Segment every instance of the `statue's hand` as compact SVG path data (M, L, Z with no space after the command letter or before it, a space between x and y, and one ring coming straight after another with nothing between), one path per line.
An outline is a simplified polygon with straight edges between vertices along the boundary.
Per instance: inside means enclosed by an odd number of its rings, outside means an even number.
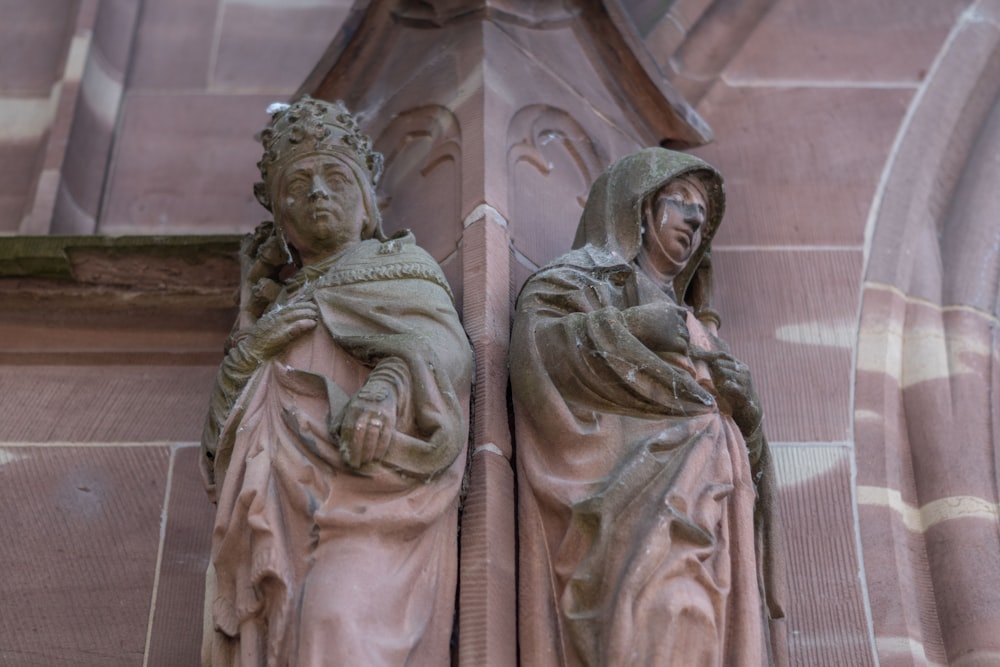
M389 450L397 419L397 402L396 391L392 384L383 380L371 379L351 399L346 407L340 430L340 450L345 464L356 469L369 462L382 460Z
M713 382L724 404L728 407L735 422L745 436L751 436L760 426L763 414L759 399L753 386L749 367L728 353L724 352L697 353L696 357L708 363Z
M661 303L651 303L624 309L622 313L625 325L634 336L647 347L658 354L671 353L687 354L690 338L686 323L686 311L682 308Z
M240 345L247 345L247 352L258 359L269 359L275 356L300 336L316 327L319 310L314 302L301 302L270 311L259 319L249 335Z

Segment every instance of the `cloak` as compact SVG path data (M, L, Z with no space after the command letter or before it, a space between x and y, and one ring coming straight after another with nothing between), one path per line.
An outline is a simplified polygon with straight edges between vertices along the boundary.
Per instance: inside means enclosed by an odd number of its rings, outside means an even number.
M716 316L708 304L706 253L722 214L723 188L718 173L695 157L650 148L615 164L595 182L583 214L574 249L531 276L519 297L511 345L511 378L515 420L519 513L519 635L523 665L673 665L717 667L784 664L787 656L780 622L783 590L773 510L773 469L766 443L752 466L743 433L721 408L710 372L697 353L726 350L715 334ZM708 210L702 244L669 287L657 286L634 262L641 242L643 202L663 185L679 175L697 176L707 189ZM625 327L624 310L653 303L682 312L690 337L690 354L656 354ZM692 381L713 397L688 389Z
M214 572L212 665L448 664L457 572L457 508L465 463L472 354L439 266L407 236L384 241L372 239L355 244L342 255L301 270L284 288L272 308L308 300L317 304L321 322L280 354L245 373L224 362L206 433L220 433L210 458L204 460L210 493L219 495L212 549ZM350 398L374 378L390 383L399 399L396 427L386 458L354 470L344 464L337 442L343 411Z

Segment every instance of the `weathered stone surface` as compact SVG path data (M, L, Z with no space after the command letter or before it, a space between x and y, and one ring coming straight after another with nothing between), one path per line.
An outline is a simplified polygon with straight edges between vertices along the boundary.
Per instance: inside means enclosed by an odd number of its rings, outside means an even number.
M157 561L160 522L168 464L167 446L123 446L101 447L75 446L17 446L0 448L0 463L4 482L0 487L0 504L5 538L0 541L0 565L7 574L0 583L5 612L0 617L0 661L9 665L39 666L57 664L130 666L142 663ZM101 383L91 375L89 385L78 388L85 394ZM43 418L49 419L60 411L48 409ZM4 406L4 415L19 414ZM9 428L1 439L11 441Z
M880 204L875 213L859 336L856 405L859 466L870 462L858 500L874 509L860 516L868 581L889 580L873 593L873 609L889 611L872 615L877 637L897 654L904 639L918 659L921 651L944 657L949 664L988 664L996 656L1000 603L993 555L1000 550L996 454L997 345L1000 260L997 241L995 172L1000 125L996 102L1000 82L1000 2L980 1L958 20L898 141L898 149L888 164ZM892 512L894 562L885 562L885 524L876 513ZM921 613L907 615L915 597Z
M259 152L253 139L254 130L267 118L265 110L273 97L257 95L157 94L130 95L126 100L116 159L112 166L106 211L99 223L99 232L106 234L131 233L163 234L248 232L263 217L250 187L256 178L254 166Z
M887 153L913 94L911 90L897 90L740 87L718 85L700 103L699 110L725 140L693 151L732 177L727 180L730 225L721 230L717 245L813 245L862 246L871 201L879 181Z
M876 634L876 643L880 664L904 665L917 667L928 663L947 664L938 629L939 620L930 582L924 573L927 567L927 555L922 535L907 528L898 509L871 504L865 491L859 490L859 515L868 593ZM899 576L886 576L890 572Z
M510 463L492 443L482 443L473 452L469 471L470 487L463 506L462 522L461 579L458 601L458 623L459 641L457 659L459 665L517 665L517 622L515 614L501 612L516 608L515 548L516 541L515 514L510 511L514 504L514 473Z
M473 213L467 220L468 225L464 237L464 251L463 282L470 289L463 310L463 321L476 355L475 405L480 407L474 423L473 446L486 443L498 448L508 461L512 454L507 411L507 353L509 346L510 315L508 297L508 238L505 222L496 211L484 206Z
M203 616L199 612L204 602L205 573L209 562L210 539L214 515L214 507L204 501L202 481L198 469L199 449L192 446L175 450L171 459L172 468L169 504L167 508L160 569L148 651L150 665L200 665L200 646L203 627Z
M241 243L240 310L208 406L201 461L209 496L218 503L206 595L210 618L202 653L214 665L320 664L355 662L370 664L443 664L449 660L458 573L458 508L467 458L473 355L440 268L407 232L389 237L383 231L374 188L383 170L383 159L343 104L307 98L272 108L270 124L261 133L260 180L252 186L257 199L274 217ZM248 595L262 603L248 608Z
M716 282L718 286L717 307L722 315L722 331L735 353L754 368L755 383L761 393L769 436L780 441L847 441L850 436L851 415L848 406L850 393L852 350L855 334L861 253L853 250L758 249L728 250L723 246L713 252Z
M351 5L347 0L292 2L246 2L224 0L219 17L218 42L211 77L211 88L215 91L271 91L290 92L308 75L338 30Z
M31 2L3 2L4 19L0 31L0 90L20 96L47 96L53 84L61 78L69 43L73 34L81 4L80 0L40 0Z
M461 212L463 149L463 142L457 118L446 107L432 104L408 110L397 115L374 139L376 148L385 156L385 168L378 187L380 207L384 216L386 233L410 229L418 239L428 239L421 244L438 262L442 262L456 252L463 229Z
M30 204L38 174L24 166L38 164L43 147L41 132L32 136L14 138L5 136L0 148L3 157L0 161L0 232L10 234L18 232L23 218L27 213L26 209ZM48 127L41 127L41 131L45 131ZM0 101L0 109L4 108Z
M52 442L187 441L197 440L204 422L204 408L214 375L214 367L207 365L113 365L115 357L99 359L100 365L67 365L65 357L52 360L60 365L0 365L0 380L7 389L0 396L0 409L7 417L0 425L0 441ZM130 420L121 419L123 414L131 415Z
M778 474L781 516L786 537L786 558L791 594L788 612L789 626L789 648L791 663L805 667L815 665L875 665L862 582L859 578L858 546L852 509L851 449L843 445L815 443L796 445L772 445Z
M921 536L910 529L922 522L985 521L991 507L986 456L998 438L960 414L930 425L922 445L911 447L909 433L923 431L922 413L946 414L946 405L1000 417L980 386L942 379L942 369L975 367L996 386L1000 365L963 347L967 340L987 341L957 320L969 313L958 308L903 334L919 300L992 312L994 216L996 185L989 118L996 97L993 3L961 0L824 3L814 0L778 0L752 34L731 35L722 45L705 38L702 65L732 55L720 77L690 58L696 30L711 34L713 11L767 3L681 0L671 3L631 2L659 23L637 27L664 73L672 57L700 77L683 91L710 89L699 108L716 132L717 142L705 155L729 175L730 212L719 243L733 250L717 264L724 334L751 365L768 410L768 426L788 439L856 437L861 531L881 665L947 663L934 601L913 594L914 587L932 596L930 571L942 572L952 606L969 575L958 570L955 588L948 585L952 565L928 564ZM93 156L106 149L117 113L108 94L132 69L132 94L217 93L179 125L168 117L183 115L183 101L142 130L170 137L154 150L186 147L165 162L145 153L127 162L129 171L154 170L123 198L157 203L174 220L206 214L194 231L249 229L257 221L241 169L257 158L213 142L212 153L226 154L200 182L229 193L230 209L174 175L192 170L183 155L199 146L182 138L207 115L229 116L228 143L250 145L265 103L285 97L298 85L306 51L321 49L316 15L347 11L343 2L257 0L198 3L146 0L141 39L136 39L137 0L5 2L0 89L0 233L16 233L38 196L54 204L53 230L89 234L100 198L121 203ZM8 434L110 437L198 436L200 402L228 328L230 287L202 294L76 284L53 291L51 281L21 278L0 288L0 334L5 386L16 387L5 406ZM398 73L431 53L438 69L421 79L376 83L367 113L377 135L399 114L429 104L454 105L462 135L462 159L436 164L417 193L437 194L442 181L461 182L459 213L425 217L420 206L405 209L416 220L447 220L440 248L446 277L462 300L463 248L473 237L456 240L462 218L484 201L509 222L519 245L509 249L512 298L534 268L559 253L579 215L579 169L567 150L565 123L554 136L525 133L512 142L510 116L542 104L580 118L608 96L594 93L591 79L564 87L566 77L543 71L551 59L577 69L587 54L558 47L542 49L519 29L489 25L481 47L429 37L403 44L389 68ZM73 36L72 24L85 3L99 10L61 171L47 147L59 100L51 95ZM843 372L852 352L837 341L853 340L859 279L850 275L862 255L870 216L872 236L853 406ZM849 249L843 257L818 259L816 273L833 281L816 287L808 258L767 271L776 246L810 247L820 256L832 246ZM611 124L585 127L606 161L639 145ZM951 445L942 480L932 472L916 474L912 459L943 436ZM957 665L996 664L997 656L972 645L985 630L969 627ZM116 230L176 229L126 209L116 214ZM281 5L289 21L271 24L267 48L248 52L248 39ZM479 76L488 83L510 72L515 83L490 100L469 92ZM796 617L814 619L830 611L819 594L796 599ZM411 3L415 10L383 21L430 24L432 3ZM929 69L963 9L973 7L960 25L932 83ZM250 89L268 93L244 115L226 101ZM468 64L506 46L518 54L480 71ZM206 318L163 314L164 299L173 306L220 310ZM308 16L309 43L294 45L283 31ZM895 156L892 141L916 96L923 95ZM852 573L839 571L819 573L824 584L848 591ZM94 412L70 409L71 424L59 430L49 412L79 403ZM375 109L402 88L406 103L380 117ZM505 0L489 6L522 18L527 4ZM505 415L488 411L482 432L501 432ZM152 650L184 643L176 637L154 642L166 626L156 626ZM145 138L132 133L118 147L133 153ZM492 401L503 386L502 368L494 365ZM924 258L916 268L895 263L899 255ZM535 164L510 147L536 147ZM941 226L943 209L964 225ZM497 355L500 338L487 337L487 353ZM807 526L801 538L828 545ZM420 138L408 144L419 154L431 140ZM137 414L131 428L121 428L121 414ZM821 655L802 638L801 655ZM47 311L44 317L23 317L30 307ZM508 102L523 83L528 98ZM901 355L918 338L920 354ZM566 206L545 205L556 192ZM768 315L783 321L769 330ZM155 271L156 281L177 275ZM78 254L85 267L96 258Z
M179 91L203 90L207 87L219 6L224 0L144 0L138 29L135 58L131 65L130 86L135 91Z
M332 99L346 99L387 154L386 216L402 214L428 227L436 259L461 236L466 321L480 362L474 446L487 445L509 456L505 391L506 320L514 295L507 293L507 274L514 289L526 278L525 264L497 265L519 255L528 263L543 263L563 252L573 233L587 187L609 160L665 138L688 144L705 140L708 128L668 88L648 57L627 47L635 33L624 16L604 15L605 7L586 5L576 15L557 4L493 0L486 3L371 3L365 16L354 14L301 91ZM483 596L460 622L459 656L482 656L500 647L513 665L509 620L515 614L508 595ZM485 502L485 526L463 531L462 553L486 554L482 536L508 537L509 511L494 504L510 495L509 478L474 467L469 483ZM509 586L509 562L493 568L487 587ZM473 565L463 565L462 591L482 585ZM491 544L489 552L510 553L512 545ZM457 194L444 180L461 183ZM466 229L452 226L464 218ZM395 159L400 176L392 176ZM457 200L457 216L449 213Z
M661 49L662 44L646 42L658 57L662 70L666 72L671 82L692 104L697 105L736 55L740 53L748 39L754 34L759 23L773 7L775 0L716 0L709 2L702 0L672 4L664 22L678 26L685 32L683 41L670 52Z
M102 65L114 77L122 81L128 68L137 26L137 20L139 12L139 0L100 0L93 31L93 49L99 55Z
M790 80L804 83L830 81L866 83L893 82L919 83L926 75L936 54L962 10L973 3L969 0L946 0L939 2L882 2L873 4L864 0L849 0L833 4L806 0L778 0L773 9L766 15L737 58L726 71L726 75L736 80Z
M138 7L136 0L114 0L100 3L94 22L90 47L82 73L78 97L73 108L71 124L67 124L68 134L50 228L52 234L91 234L95 232L112 148L112 144L123 96L129 55L135 38Z

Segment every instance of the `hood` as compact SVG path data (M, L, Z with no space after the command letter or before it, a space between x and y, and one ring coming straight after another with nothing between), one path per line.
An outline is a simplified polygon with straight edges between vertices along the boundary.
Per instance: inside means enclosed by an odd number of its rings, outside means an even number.
M647 148L617 161L593 183L581 218L574 243L574 249L589 245L605 250L610 263L631 263L638 254L641 245L644 202L668 182L680 176L696 177L705 187L707 194L707 210L701 243L674 281L674 288L679 300L683 300L694 274L707 251L723 216L725 199L722 177L711 165L689 154L658 148Z

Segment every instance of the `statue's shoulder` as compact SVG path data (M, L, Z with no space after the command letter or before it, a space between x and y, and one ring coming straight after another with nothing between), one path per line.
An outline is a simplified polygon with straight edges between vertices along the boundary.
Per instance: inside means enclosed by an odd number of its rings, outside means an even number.
M614 252L602 247L588 244L570 251L548 263L533 274L529 281L572 280L586 283L595 282L602 282L609 279L616 284L635 271L632 265Z
M348 255L333 263L331 267L336 270L342 270L348 267L373 266L411 263L416 264L425 264L439 270L438 265L435 261L425 250L418 246L412 233L407 230L399 233L385 240L373 239L364 240L357 244Z
M537 270L526 282L521 290L517 300L519 306L536 300L548 301L561 295L578 294L607 294L609 290L620 290L634 273L634 267L614 253L603 248L589 244L564 254Z
M321 286L326 287L342 286L348 284L366 283L399 280L418 280L432 283L446 292L449 299L454 299L450 287L438 263L423 249L417 245L412 233L407 231L398 234L386 240L370 239L360 242L349 255L328 271L321 281Z
M428 264L439 270L439 265L428 252L418 245L413 233L408 230L404 230L383 241L371 240L379 245L374 250L377 256L387 258L397 258L402 261Z

